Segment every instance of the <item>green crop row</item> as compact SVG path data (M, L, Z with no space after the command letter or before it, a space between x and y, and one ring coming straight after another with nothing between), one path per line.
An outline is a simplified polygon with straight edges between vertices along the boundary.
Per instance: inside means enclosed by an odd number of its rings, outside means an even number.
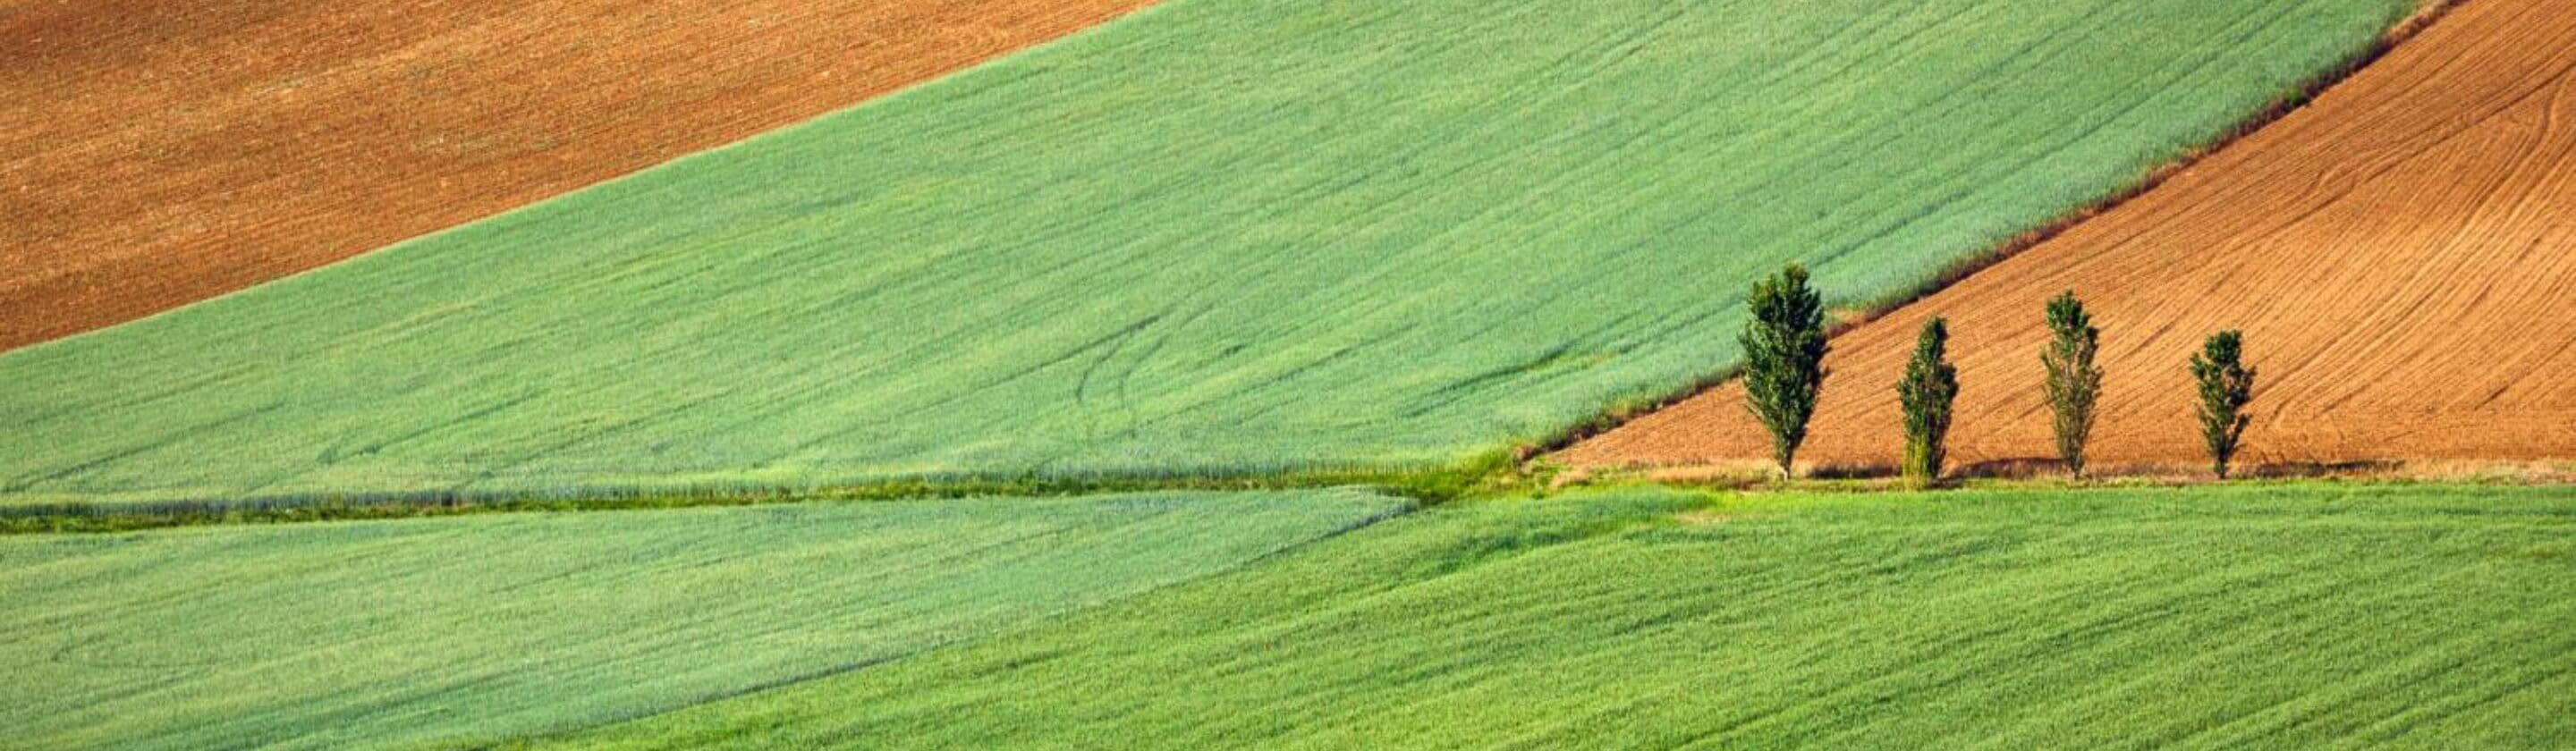
M0 541L0 748L345 748L464 744L567 731L887 662L1229 569L1399 512L1404 502L1362 492L1318 490L1293 493L1153 494L1091 498L832 503L165 530L135 534L18 536Z
M556 496L788 490L933 478L1212 476L1427 469L1557 436L1614 404L1664 397L1733 365L1742 290L1753 277L1799 258L1836 305L1898 296L2016 234L2117 191L2371 45L2410 0L1801 0L1429 0L1375 3L1178 0L1093 31L818 120L280 282L102 332L0 356L0 504Z
M1003 636L883 666L556 739L560 746L610 748L1264 748L2566 748L2576 739L2576 494L2576 488L2280 485L2160 489L2020 490L1844 495L1704 495L1649 489L1440 505L1289 552L1262 564Z

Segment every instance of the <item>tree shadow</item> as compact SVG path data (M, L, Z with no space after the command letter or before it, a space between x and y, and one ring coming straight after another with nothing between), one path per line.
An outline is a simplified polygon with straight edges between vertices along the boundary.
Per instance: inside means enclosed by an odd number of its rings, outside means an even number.
M2025 480L2046 477L2062 477L2068 473L2067 466L2063 460L2052 457L2010 457L1960 465L1951 471L1951 476L1960 479L1996 479Z
M1821 463L1811 466L1805 474L1806 478L1821 480L1864 480L1892 478L1899 475L1901 469L1893 463L1877 462L1860 462L1856 463Z
M2326 462L2289 462L2267 463L2244 467L2231 476L2266 479L2296 479L2367 474L2382 474L2393 473L2401 467L2401 462L2383 459Z

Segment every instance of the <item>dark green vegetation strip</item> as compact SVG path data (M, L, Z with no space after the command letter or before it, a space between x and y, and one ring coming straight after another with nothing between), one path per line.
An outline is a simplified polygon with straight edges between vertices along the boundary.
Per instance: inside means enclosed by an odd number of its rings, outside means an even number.
M1158 494L1081 499L812 504L611 514L536 514L341 524L175 530L137 534L15 537L0 544L0 748L206 748L270 745L329 748L482 742L596 725L900 658L1227 569L1396 514L1403 502L1352 490L1292 493Z
M1491 453L1451 468L1404 471L1305 472L1238 476L1032 476L1006 480L956 479L891 481L798 492L775 490L616 494L556 497L494 493L339 495L228 500L0 505L0 535L121 532L191 526L411 519L499 513L660 510L681 508L747 506L828 501L890 501L953 498L1056 498L1143 492L1236 492L1358 488L1434 506L1471 495L1541 490L1553 477L1552 473L1529 474L1502 453Z
M1252 475L1424 468L1551 437L1624 401L1662 398L1728 366L1745 282L1793 257L1807 261L1837 304L1911 293L1944 267L2129 184L2370 45L2410 0L1607 0L1177 1L1081 36L805 125L343 264L121 328L0 355L0 505L231 500L646 495L792 490L929 478Z
M1471 501L1425 510L1286 554L1257 567L1152 594L1026 632L559 740L567 745L621 747L1261 748L1806 746L1823 748L2384 747L2566 748L2576 740L2576 491L2573 487L2274 487L1818 496L1705 496L1642 489L1538 501Z

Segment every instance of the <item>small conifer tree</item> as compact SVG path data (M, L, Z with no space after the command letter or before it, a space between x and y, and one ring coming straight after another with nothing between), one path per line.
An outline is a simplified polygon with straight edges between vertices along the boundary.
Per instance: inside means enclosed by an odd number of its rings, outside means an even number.
M2043 388L2053 415L2053 426L2059 454L2074 477L2082 477L2085 466L2085 448L2093 423L2103 370L2094 364L2099 344L2099 330L2092 326L2089 315L2070 289L2047 303L2046 317L2053 338L2041 356L2047 372Z
M1945 319L1936 315L1925 322L1920 332L1915 350L1902 379L1896 384L1904 414L1905 453L1902 469L1907 479L1918 486L1931 484L1940 477L1944 460L1946 434L1951 423L1952 404L1958 389L1956 368L1946 360L1947 329Z
M1794 455L1803 441L1827 371L1821 365L1828 348L1823 328L1823 309L1819 295L1808 286L1808 271L1793 262L1776 275L1755 283L1748 301L1751 317L1738 340L1746 358L1744 378L1750 409L1772 436L1773 453L1784 479L1791 477Z
M2226 330L2210 336L2202 352L2192 358L2191 369L2196 381L2199 399L2198 416L2215 475L2222 480L2228 476L2231 461L2239 449L2242 434L2250 423L2251 415L2244 410L2252 398L2256 371L2242 363L2242 336L2238 330Z

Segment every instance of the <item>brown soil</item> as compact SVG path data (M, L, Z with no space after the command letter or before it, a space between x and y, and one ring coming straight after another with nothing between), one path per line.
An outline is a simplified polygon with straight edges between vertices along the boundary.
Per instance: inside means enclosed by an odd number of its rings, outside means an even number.
M1925 317L1948 315L1962 385L1952 436L1954 464L1973 474L2018 474L2055 455L2038 376L2044 299L2070 288L2086 301L2102 330L2105 391L2090 454L2097 465L2182 466L2203 462L2187 360L2209 332L2241 327L2260 378L2244 460L2286 468L2354 466L2389 460L2538 460L2576 457L2576 17L2558 0L2474 0L2305 108L2202 161L2141 196L1949 287L1836 338L1827 389L1801 460L1829 471L1884 469L1902 454L1894 385ZM1575 467L1741 465L1768 455L1767 438L1745 411L1740 385L1728 384L1569 448L1560 457Z
M1115 17L1152 0L956 0L649 2L638 0L354 3L301 0L31 0L0 5L0 350L106 326L311 268L804 119Z

